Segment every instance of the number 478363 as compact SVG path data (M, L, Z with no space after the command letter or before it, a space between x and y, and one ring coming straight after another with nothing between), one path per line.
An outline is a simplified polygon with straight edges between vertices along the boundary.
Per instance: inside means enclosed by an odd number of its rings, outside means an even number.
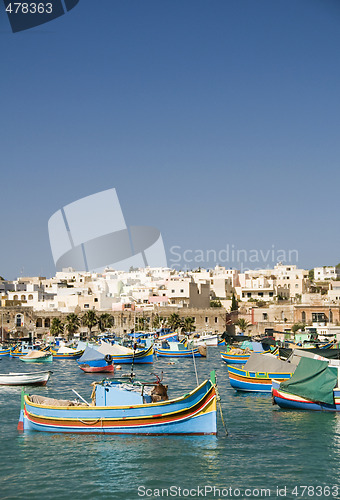
M32 2L28 3L14 2L10 2L6 8L6 12L12 14L12 13L16 14L20 13L25 14L34 14L36 13L41 14L45 13L48 14L52 13L53 8L52 3L38 3Z

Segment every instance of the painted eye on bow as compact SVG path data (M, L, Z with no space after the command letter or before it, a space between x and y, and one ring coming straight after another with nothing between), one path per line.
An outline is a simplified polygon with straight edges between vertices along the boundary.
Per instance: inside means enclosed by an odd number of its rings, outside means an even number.
M13 33L33 28L51 21L63 15L75 7L79 2L79 0L48 0L26 1L17 1L3 0Z

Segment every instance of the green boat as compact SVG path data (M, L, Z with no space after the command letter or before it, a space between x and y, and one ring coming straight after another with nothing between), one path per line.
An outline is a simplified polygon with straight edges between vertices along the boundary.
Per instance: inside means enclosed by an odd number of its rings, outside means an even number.
M50 352L46 352L37 350L30 350L29 353L24 356L19 357L20 360L24 362L37 363L53 362L53 356Z

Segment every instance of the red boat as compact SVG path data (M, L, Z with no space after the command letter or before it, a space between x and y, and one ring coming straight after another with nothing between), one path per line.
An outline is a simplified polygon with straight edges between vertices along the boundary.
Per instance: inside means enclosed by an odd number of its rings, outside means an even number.
M91 366L85 363L86 364L83 364L79 365L80 369L87 373L106 373L108 372L113 373L114 371L114 365L112 364L108 364L105 366Z

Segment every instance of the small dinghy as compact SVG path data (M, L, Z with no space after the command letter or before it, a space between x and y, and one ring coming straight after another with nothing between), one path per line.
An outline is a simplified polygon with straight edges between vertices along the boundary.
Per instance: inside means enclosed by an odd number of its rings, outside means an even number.
M17 373L11 372L7 374L0 374L0 385L12 386L31 385L38 385L45 386L50 376L54 372L50 371L38 371L40 372L22 373Z

